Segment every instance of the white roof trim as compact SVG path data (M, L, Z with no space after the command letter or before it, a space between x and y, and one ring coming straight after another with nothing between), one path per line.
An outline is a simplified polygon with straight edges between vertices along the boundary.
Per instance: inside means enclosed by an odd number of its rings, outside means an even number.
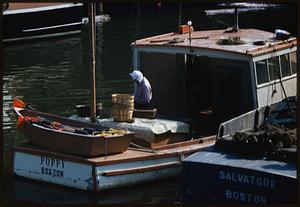
M253 59L252 56L251 56L244 54L235 53L224 51L213 50L197 48L193 48L193 52L190 51L190 48L186 47L182 48L177 47L157 47L141 46L135 47L134 45L134 49L135 49L139 52L159 53L178 54L184 54L202 56L207 56L217 58L227 59L236 60L242 60L249 61Z
M82 6L84 4L80 3L71 3L67 4L64 4L52 6L47 6L31 8L21 9L9 10L9 9L3 12L3 15L19 14L26 13L36 12L52 10L58 9L62 9L66 8Z

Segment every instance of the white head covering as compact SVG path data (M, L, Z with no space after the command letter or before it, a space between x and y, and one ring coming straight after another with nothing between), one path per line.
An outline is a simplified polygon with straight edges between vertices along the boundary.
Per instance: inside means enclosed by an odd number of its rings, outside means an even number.
M143 79L143 75L140 71L136 70L134 70L131 74L130 72L130 76L131 76L133 80L137 80L139 82Z

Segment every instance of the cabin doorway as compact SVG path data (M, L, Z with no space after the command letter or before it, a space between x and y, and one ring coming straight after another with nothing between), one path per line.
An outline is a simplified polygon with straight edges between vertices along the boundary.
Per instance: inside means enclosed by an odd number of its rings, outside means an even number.
M215 125L218 127L220 123L224 122L249 111L255 108L255 99L256 95L255 90L255 82L249 66L249 62L245 61L225 60L221 59L214 61L214 80L215 86L213 102Z
M212 107L212 96L211 77L211 73L210 58L207 56L199 56L187 55L186 63L187 91L187 95L188 115L191 120L191 126L194 136L202 136L206 135L211 134L212 124L212 118L213 114Z
M216 86L217 84L216 91L216 99L217 97L216 106L216 111L218 123L225 121L242 113L243 102L242 97L243 97L242 90L242 72L241 68L233 67L220 66L216 68L217 77Z

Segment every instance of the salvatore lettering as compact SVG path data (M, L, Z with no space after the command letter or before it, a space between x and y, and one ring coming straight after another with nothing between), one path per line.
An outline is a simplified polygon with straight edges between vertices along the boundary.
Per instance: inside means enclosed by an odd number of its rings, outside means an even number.
M235 172L220 170L219 173L219 178L222 180L224 180L232 182L236 182L241 184L254 185L261 187L267 188L276 189L276 180L274 179L265 178L256 176L243 174Z

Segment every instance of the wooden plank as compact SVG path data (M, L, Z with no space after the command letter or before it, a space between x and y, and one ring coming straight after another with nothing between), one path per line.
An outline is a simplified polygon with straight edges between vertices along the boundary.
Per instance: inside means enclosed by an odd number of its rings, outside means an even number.
M107 176L114 176L127 174L140 173L144 172L151 171L168 168L180 166L181 164L181 162L179 161L175 162L172 162L160 164L147 166L135 168L123 169L114 170L103 172L102 175Z
M162 38L152 39L150 41L151 43L164 42L172 41L178 39L179 39L179 42L181 42L188 38L188 36L186 35L174 35L174 36L166 38ZM190 38L192 39L209 39L209 37L208 36L204 36L200 35L200 36L195 35Z
M293 39L285 41L281 41L273 43L267 44L264 46L256 48L249 49L245 52L248 54L251 54L256 56L259 55L265 54L271 52L285 49L290 48L296 46L297 46L297 39Z
M75 162L79 163L92 165L97 166L104 165L108 165L112 164L129 162L133 161L153 159L166 157L170 157L174 155L174 153L171 153L157 154L157 152L149 152L134 150L128 150L122 153L117 154L113 155L97 157L92 158L75 156L73 155L58 153L44 149L40 148L29 143L26 143L25 147L24 144L20 146L14 148L15 151L23 152L25 153L29 153L33 155L44 156L46 156L50 158L59 159Z
M159 150L163 150L175 148L180 147L189 146L189 145L205 143L210 142L215 142L216 138L216 135L212 135L214 136L204 137L206 138L195 139L191 141L181 142L167 145L163 146L160 146L154 147L151 149Z

